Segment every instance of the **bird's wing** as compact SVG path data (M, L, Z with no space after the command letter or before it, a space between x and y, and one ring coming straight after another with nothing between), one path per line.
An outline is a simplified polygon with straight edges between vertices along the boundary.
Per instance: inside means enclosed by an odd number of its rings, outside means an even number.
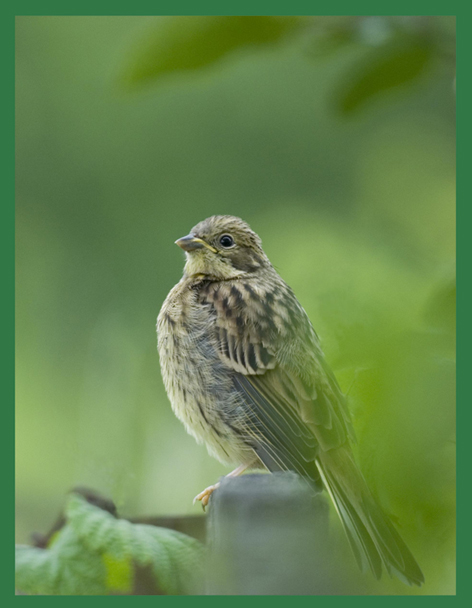
M342 445L353 432L342 392L324 360L316 335L305 312L290 289L280 280L276 284L262 285L254 282L232 281L217 284L209 283L202 291L201 297L214 311L212 328L219 356L225 365L234 372L234 384L246 407L246 429L257 445L255 449L262 461L270 468L289 468L312 477L317 475L314 462L318 449L327 450Z
M356 559L361 567L369 566L376 577L380 577L383 564L387 571L407 583L421 585L424 577L415 559L373 497L354 461L347 439L354 436L343 395L320 350L317 338L305 312L287 286L274 280L273 285L238 282L208 285L202 293L203 300L213 309L212 328L219 357L233 373L233 382L245 412L244 423L235 430L246 434L246 439L269 470L293 470L312 481L319 488L326 487L337 509Z

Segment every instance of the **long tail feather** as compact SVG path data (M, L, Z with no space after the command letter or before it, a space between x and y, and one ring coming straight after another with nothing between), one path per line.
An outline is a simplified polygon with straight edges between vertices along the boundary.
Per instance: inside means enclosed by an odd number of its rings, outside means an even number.
M382 564L390 575L394 574L403 582L420 586L424 581L424 576L414 557L386 515L373 497L350 452L345 447L320 453L316 463L324 484L337 510L357 562L363 571L368 565L377 579L381 578Z

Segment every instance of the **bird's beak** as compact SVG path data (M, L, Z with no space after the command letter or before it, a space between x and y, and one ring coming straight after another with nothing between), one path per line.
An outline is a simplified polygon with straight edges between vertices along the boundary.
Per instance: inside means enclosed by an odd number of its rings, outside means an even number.
M206 247L214 253L218 251L213 247L211 246L203 240L190 234L175 241L175 243L185 251L192 251Z

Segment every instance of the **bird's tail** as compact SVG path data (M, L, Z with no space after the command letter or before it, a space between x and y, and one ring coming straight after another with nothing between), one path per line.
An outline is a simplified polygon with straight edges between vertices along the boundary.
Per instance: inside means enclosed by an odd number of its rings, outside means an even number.
M359 565L363 571L368 565L376 578L380 579L383 565L390 576L394 575L407 584L420 586L424 581L423 573L412 554L396 530L371 493L350 452L345 448L339 448L320 453L317 460L317 465L324 483L340 517L353 552Z

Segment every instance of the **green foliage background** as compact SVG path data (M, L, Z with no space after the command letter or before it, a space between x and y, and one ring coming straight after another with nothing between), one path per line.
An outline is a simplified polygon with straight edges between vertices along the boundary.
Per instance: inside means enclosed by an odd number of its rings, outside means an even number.
M455 163L454 20L450 18L281 18L41 17L18 17L17 22L17 226L16 374L17 539L25 543L31 531L47 529L63 502L64 492L78 484L92 486L114 498L123 514L193 513L192 496L227 471L196 445L173 416L161 382L156 351L155 320L166 293L179 280L184 259L172 242L209 214L241 215L260 235L270 259L300 298L320 335L327 356L351 402L358 436L358 454L364 473L387 510L398 519L399 528L424 569L427 583L419 593L454 593L455 435ZM374 593L409 593L400 583L373 583L366 575L363 590Z

